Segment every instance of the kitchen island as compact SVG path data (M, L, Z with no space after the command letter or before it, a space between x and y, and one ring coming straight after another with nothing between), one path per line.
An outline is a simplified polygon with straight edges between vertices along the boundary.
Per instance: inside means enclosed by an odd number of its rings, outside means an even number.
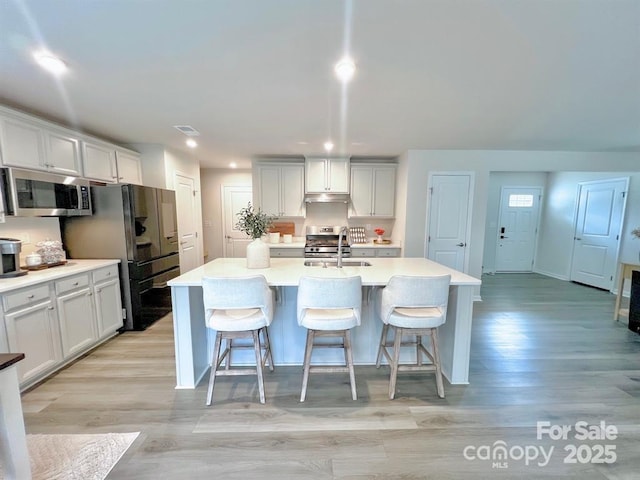
M277 293L274 319L269 331L275 365L302 365L304 352L306 329L297 325L296 312L297 285L301 276L337 277L361 275L363 287L362 324L352 331L354 363L362 365L375 364L382 323L374 312L375 287L384 287L393 275L452 275L446 324L438 328L443 373L452 384L468 384L468 374L473 302L473 289L481 283L478 279L423 258L358 258L358 262L367 261L371 266L347 266L341 267L304 266L305 258L271 258L271 267L264 269L247 269L245 258L219 258L169 281L172 293L177 388L195 388L208 371L214 335L205 326L202 293L202 277L209 276L241 277L262 274ZM343 355L333 349L324 349L323 356L314 357L314 362L334 363L344 361ZM409 359L412 352L403 352Z

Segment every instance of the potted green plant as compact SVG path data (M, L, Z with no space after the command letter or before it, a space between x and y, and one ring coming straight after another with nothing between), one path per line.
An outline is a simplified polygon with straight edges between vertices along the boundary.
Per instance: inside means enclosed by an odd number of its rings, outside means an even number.
M247 268L268 268L270 265L270 251L269 247L262 239L272 225L275 217L266 214L259 209L256 210L249 201L247 207L243 208L237 213L238 219L236 224L236 228L250 236L254 240L247 245Z

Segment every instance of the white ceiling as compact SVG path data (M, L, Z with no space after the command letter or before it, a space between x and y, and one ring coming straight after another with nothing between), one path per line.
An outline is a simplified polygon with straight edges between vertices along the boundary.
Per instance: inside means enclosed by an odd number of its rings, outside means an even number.
M411 149L476 149L618 151L640 150L640 0L59 0L1 0L0 5L0 101L124 143L160 143L195 156L204 167L226 167L231 160L246 168L252 156L321 154L325 139L333 139L337 154L394 156ZM59 82L37 67L30 56L31 49L44 45L65 59L71 70ZM356 60L358 70L354 79L343 91L331 69L346 51ZM172 126L189 124L201 132L198 149L191 151L184 144L186 137Z

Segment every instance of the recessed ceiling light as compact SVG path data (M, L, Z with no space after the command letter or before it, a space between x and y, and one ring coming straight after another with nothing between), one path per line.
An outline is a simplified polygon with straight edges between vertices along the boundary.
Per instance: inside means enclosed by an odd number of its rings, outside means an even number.
M186 140L186 145L191 148L195 148L198 145L196 141L190 138Z
M61 75L67 71L67 66L65 62L61 59L50 53L46 51L38 51L33 54L34 58L39 65L46 70L55 75Z
M326 141L324 144L324 149L328 152L329 152L333 149L334 145L331 141Z
M355 73L356 67L354 62L349 58L345 57L336 64L334 68L336 75L341 81L346 83L351 80Z
M230 162L229 165L229 167L233 169L237 168L237 166L236 162Z

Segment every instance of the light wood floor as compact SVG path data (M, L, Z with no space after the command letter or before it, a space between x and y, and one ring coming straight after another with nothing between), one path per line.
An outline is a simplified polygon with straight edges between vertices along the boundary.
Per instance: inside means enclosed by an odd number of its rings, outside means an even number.
M347 375L312 375L305 404L298 403L303 372L297 367L280 367L273 373L265 372L267 404L258 404L255 377L233 377L217 379L213 407L205 407L206 384L194 390L175 390L172 327L170 316L143 332L126 332L23 396L27 433L142 432L107 479L463 479L523 478L640 479L640 337L611 319L615 297L606 292L533 274L483 276L482 303L475 303L469 386L452 386L445 382L446 399L438 399L433 375L400 374L396 400L387 400L388 369L371 367L355 367L359 399L351 401ZM492 461L464 459L465 447L490 447L503 440L508 447L555 447L547 467L508 456L506 469L492 468ZM568 441L536 440L536 421L574 426L581 419L593 425L604 421L620 432L616 440L576 441L571 432ZM595 444L615 444L616 462L611 464L564 464L569 442L589 454Z

